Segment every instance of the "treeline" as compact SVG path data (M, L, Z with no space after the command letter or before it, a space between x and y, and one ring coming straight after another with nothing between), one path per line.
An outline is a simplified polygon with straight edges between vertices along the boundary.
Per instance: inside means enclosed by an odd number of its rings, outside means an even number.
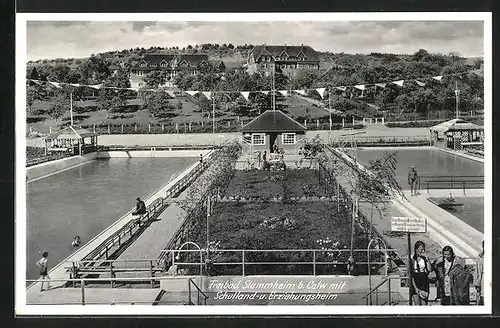
M445 78L440 82L430 78L434 76L468 72L481 67L482 59L470 60L455 54L432 54L422 49L412 55L378 54L362 55L322 53L322 57L328 58L327 69L317 70L301 70L294 76L288 77L278 72L275 77L275 85L277 90L311 89L330 86L333 91L330 102L326 93L323 99L316 91L309 91L308 96L322 101L324 105L342 111L346 116L369 117L380 115L398 115L409 112L423 119L434 111L454 111L456 104L455 88L460 90L459 99L461 111L479 111L483 109L484 83L482 74L470 73ZM157 52L166 48L154 47L148 49L139 48L105 53L67 63L41 63L29 66L27 73L28 78L61 82L93 85L101 83L105 86L125 88L130 87L129 76L131 66L141 58L142 52ZM156 71L143 77L147 88L155 88L168 82L172 82L183 90L218 91L250 91L271 90L272 78L259 73L251 75L239 68L231 69L221 72L209 67L196 76L180 73L172 79L164 72ZM27 93L27 105L29 112L35 101L52 101L50 115L57 118L67 106L69 91L77 98L96 97L99 107L108 111L125 106L127 98L136 96L135 91L63 87L58 89L46 84L29 83ZM248 101L237 93L216 94L216 109L219 115L225 113L240 116L254 116L271 106L271 96L260 93L251 93ZM144 99L144 107L157 117L171 117L169 113L180 110L180 104L172 101L166 93L139 92L139 97ZM227 44L201 44L184 50L200 49L204 51L238 51L251 49L254 45L234 46ZM363 91L351 88L336 91L335 86L348 86L387 82L405 80L403 87L388 83L385 88L368 87ZM192 97L200 112L207 113L212 110L212 102L202 95ZM277 94L277 108L283 105L283 96ZM110 67L116 58L121 58L121 65ZM420 86L409 80L419 79L426 86ZM177 51L179 47L172 47L171 51Z

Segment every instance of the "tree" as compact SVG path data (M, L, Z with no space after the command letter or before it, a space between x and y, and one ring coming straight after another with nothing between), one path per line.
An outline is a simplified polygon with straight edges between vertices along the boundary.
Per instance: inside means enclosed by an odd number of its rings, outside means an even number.
M151 87L152 88L157 88L161 85L164 85L169 78L169 77L166 71L162 70L158 70L148 73L143 79L147 86Z
M162 117L162 118L175 116L177 115L175 111L176 106L170 102L170 98L167 93L160 91L156 91L158 92L151 93L148 97L146 108L150 111L150 113L156 117Z
M295 76L290 79L291 88L294 89L310 88L317 77L318 74L317 71L309 70L300 70Z
M52 118L56 120L56 125L58 120L67 110L68 110L70 105L69 103L69 99L68 95L62 92L61 92L57 94L57 95L53 100L51 105L47 111L48 115Z

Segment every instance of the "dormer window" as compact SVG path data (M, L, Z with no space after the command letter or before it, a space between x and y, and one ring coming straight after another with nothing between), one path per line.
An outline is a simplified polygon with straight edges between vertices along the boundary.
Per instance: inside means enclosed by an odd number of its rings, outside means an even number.
M168 65L168 63L164 60L163 59L160 63L160 67L167 67Z
M184 60L178 65L182 67L187 67L188 65L187 61Z
M147 66L147 62L143 60L143 61L140 62L139 66L142 67L146 67Z
M284 51L280 54L279 58L280 56L281 60L285 60L290 56Z

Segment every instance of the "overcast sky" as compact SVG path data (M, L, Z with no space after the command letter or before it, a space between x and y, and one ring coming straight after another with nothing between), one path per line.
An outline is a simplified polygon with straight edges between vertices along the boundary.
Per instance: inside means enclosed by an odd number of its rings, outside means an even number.
M467 21L456 22L416 21L397 22L393 21L356 22L352 21L320 22L300 21L278 22L109 22L29 21L27 25L27 59L88 57L93 53L142 47L159 46L165 47L176 46L183 47L189 44L214 43L225 44L283 44L294 45L307 44L317 50L324 51L352 53L369 53L374 52L408 54L413 53L422 48L432 52L448 53L455 52L467 57L483 56L483 22Z

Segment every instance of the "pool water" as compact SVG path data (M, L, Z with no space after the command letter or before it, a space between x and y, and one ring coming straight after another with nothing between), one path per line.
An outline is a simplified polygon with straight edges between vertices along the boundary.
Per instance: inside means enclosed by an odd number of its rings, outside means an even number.
M195 162L197 158L113 158L102 160L95 160L82 165L27 184L27 270L27 279L37 278L39 271L35 264L43 251L49 251L49 270L76 250L70 243L77 234L81 237L81 245L86 243L133 208L137 197L146 198L167 184L173 174L179 174Z
M484 167L483 163L478 162L435 149L425 148L427 149L397 149L399 148L374 149L364 148L355 150L356 160L360 163L366 166L371 160L375 160L382 157L385 152L396 153L397 164L396 165L396 180L403 189L409 189L408 182L408 172L412 165L414 165L419 176L430 176L434 175L453 176L476 176L484 175Z
M484 234L484 197L453 197L457 203L462 203L463 205L462 209L457 208L456 210L446 210L450 213Z

